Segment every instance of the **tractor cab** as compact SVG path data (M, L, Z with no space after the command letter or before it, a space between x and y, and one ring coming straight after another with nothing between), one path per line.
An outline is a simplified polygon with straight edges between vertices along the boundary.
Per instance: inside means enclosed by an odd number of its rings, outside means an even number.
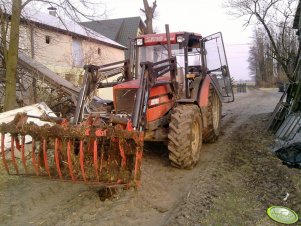
M191 72L197 75L201 75L201 67L202 63L200 51L200 44L199 40L203 37L197 34L191 33L177 32L179 33L170 33L171 56L176 57L178 70L177 73L181 75L188 74ZM135 46L136 50L134 56L133 54L134 65L139 65L142 62L150 62L155 63L169 58L168 47L167 41L166 34L152 34L150 35L143 35L136 38L135 42ZM138 66L135 72L136 77L139 77L139 72L140 67ZM189 62L185 66L185 60Z
M194 80L198 77L205 78L206 75L209 75L223 102L230 102L234 100L230 76L221 33L217 33L213 35L203 38L200 34L184 32L175 32L170 34L170 52L171 56L176 58L177 69L176 74L177 81L181 87L180 91L182 98L190 98L192 89L191 87ZM165 33L161 34L151 34L138 36L131 44L131 51L130 60L134 79L135 78L139 78L142 69L140 65L141 63L146 62L156 63L169 58L169 50L167 37Z

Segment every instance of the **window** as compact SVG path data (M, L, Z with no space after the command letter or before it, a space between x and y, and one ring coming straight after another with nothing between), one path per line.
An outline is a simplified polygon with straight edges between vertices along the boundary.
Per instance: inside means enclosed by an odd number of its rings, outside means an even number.
M50 36L46 35L45 37L45 41L48 45L50 42Z
M80 39L72 38L72 49L73 65L75 67L82 67L84 64L84 56L82 48L82 41Z
M97 51L98 55L101 55L101 49L99 47Z

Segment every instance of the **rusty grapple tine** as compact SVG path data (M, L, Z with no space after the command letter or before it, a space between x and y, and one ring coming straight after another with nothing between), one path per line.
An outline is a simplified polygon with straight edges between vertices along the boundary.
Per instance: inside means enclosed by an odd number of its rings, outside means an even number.
M96 178L96 181L99 181L98 166L98 154L97 143L97 139L94 140L93 154L94 166Z
M14 168L15 168L16 174L19 174L18 166L16 162L14 149L15 147L15 143L14 145L15 139L13 135L11 135L11 155Z
M72 161L71 156L71 148L72 146L71 141L72 140L68 139L67 146L67 159L68 163L69 173L73 182L77 181L76 180L76 179L73 173Z
M32 139L32 163L34 167L34 169L36 173L37 177L39 174L39 165L36 160L35 155L35 139Z
M119 141L119 146L120 154L122 158L121 165L123 169L126 165L126 159L125 152L123 146L122 141Z
M84 166L84 144L83 140L80 140L80 164L82 175L82 179L83 177L84 182L86 182L86 178Z
M6 160L5 151L4 145L5 135L4 133L1 133L1 146L2 160L5 168L8 174L10 174L9 168Z
M49 178L51 178L50 169L49 170L49 165L47 157L47 143L46 139L43 139L43 151L44 165L45 169L48 174Z
M62 173L60 168L59 155L59 146L60 142L58 138L55 138L55 145L54 154L56 167L58 174L61 180L62 179L63 179Z
M21 146L22 162L24 169L26 174L28 174L28 172L26 163L25 152L25 137L23 134L21 140L22 141Z
M137 187L139 187L141 184L141 169L142 157L143 151L141 147L137 147L136 152L135 170L134 175L134 181Z

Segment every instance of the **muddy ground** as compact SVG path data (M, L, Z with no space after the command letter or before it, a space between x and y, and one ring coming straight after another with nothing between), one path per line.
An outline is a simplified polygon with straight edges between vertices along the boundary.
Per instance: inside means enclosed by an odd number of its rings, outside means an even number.
M169 166L165 147L158 145L146 145L143 162L142 186L137 190L120 190L104 201L100 200L98 189L83 185L28 178L9 176L5 174L2 164L0 164L0 225L102 225L106 226L121 225L125 226L136 225L191 225L195 226L224 225L234 226L255 225L279 225L268 218L265 212L270 205L282 205L292 208L301 216L301 170L286 168L271 152L273 145L273 137L264 130L267 121L281 94L275 90L267 89L249 91L245 94L238 94L234 103L224 105L223 110L222 134L216 143L203 145L200 163L192 170L178 170ZM287 201L283 199L289 194ZM294 225L301 225L300 221Z

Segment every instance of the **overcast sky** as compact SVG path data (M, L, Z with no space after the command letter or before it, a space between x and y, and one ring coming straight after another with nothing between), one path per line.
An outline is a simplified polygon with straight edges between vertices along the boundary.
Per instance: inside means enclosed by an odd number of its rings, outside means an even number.
M205 36L221 31L224 39L231 75L236 79L250 79L247 60L251 33L251 28L243 29L243 21L235 18L227 14L226 9L222 7L222 0L157 0L157 18L155 21L154 27L157 32L165 32L165 24L169 24L171 32L178 31L189 31L199 33ZM143 8L143 0L102 0L106 5L108 12L108 19L127 17L140 16L144 15L140 12L140 8ZM149 3L152 4L153 0L149 0Z

